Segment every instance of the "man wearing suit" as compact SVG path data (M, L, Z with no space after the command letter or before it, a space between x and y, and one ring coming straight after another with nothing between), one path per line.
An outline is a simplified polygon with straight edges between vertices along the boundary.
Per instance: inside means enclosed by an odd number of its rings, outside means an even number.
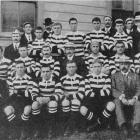
M20 45L20 41L21 37L19 32L17 31L16 31L12 33L12 44L11 44L7 47L5 49L4 53L4 57L13 61L19 57L19 54L18 49Z
M45 27L45 30L43 34L43 39L46 40L47 39L49 35L53 33L52 29L52 25L53 23L51 18L45 18L44 23L43 23Z
M133 132L137 133L140 129L140 101L138 101L138 97L140 94L140 80L137 74L133 73L128 69L130 69L130 65L132 62L131 60L125 57L121 59L120 60L120 71L115 73L116 74L112 75L112 89L113 95L115 99L114 101L116 105L116 115L119 127L120 127L126 136L128 136L128 122L126 118L129 117L130 117L131 111L130 110L131 108L134 112L132 113L133 117L132 125L133 127ZM125 113L126 110L130 112L127 112L127 116ZM129 119L130 121L130 118Z
M23 45L33 44L31 43L34 41L35 37L35 35L32 31L32 27L30 22L25 22L23 26L24 32L24 33L21 37L20 43Z
M84 61L81 57L75 56L74 51L75 51L75 47L73 43L69 42L65 44L65 55L60 61L61 72L60 73L61 75L59 76L62 76L66 75L67 71L66 70L66 65L67 61L72 60L76 62L77 66L77 74L81 75L81 76L85 77L88 72L88 69L87 71L85 63Z
M110 38L110 36L114 36L114 35L116 32L115 28L112 27L112 17L108 16L106 16L104 17L104 21L105 27L102 29L105 33L106 31L106 33Z

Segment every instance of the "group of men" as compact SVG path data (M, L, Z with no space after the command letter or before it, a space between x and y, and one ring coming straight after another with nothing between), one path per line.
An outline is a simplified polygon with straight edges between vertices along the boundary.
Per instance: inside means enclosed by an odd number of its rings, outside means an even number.
M86 34L77 30L78 22L77 18L70 18L69 23L71 31L63 35L62 32L62 24L57 22L53 23L51 18L46 18L44 23L45 27L45 32L41 26L36 27L33 32L31 24L28 22L24 23L24 31L23 35L17 28L12 34L12 39L13 43L4 49L0 47L0 62L1 113L2 111L1 119L9 130L8 140L13 138L13 131L18 132L19 128L22 130L17 134L16 138L20 138L22 140L27 138L26 131L27 133L32 125L32 132L34 137L43 136L42 132L45 132L49 138L52 137L61 135L66 136L84 131L89 132L106 128L113 125L116 119L118 125L127 137L129 134L129 125L130 119L133 119L132 128L132 133L137 134L140 130L140 80L139 76L140 70L140 55L139 50L140 46L140 12L136 12L135 18L127 18L125 22L121 19L116 19L114 29L112 26L112 19L109 15L104 17L105 27L101 30L101 21L99 17L96 17L92 19L93 30Z

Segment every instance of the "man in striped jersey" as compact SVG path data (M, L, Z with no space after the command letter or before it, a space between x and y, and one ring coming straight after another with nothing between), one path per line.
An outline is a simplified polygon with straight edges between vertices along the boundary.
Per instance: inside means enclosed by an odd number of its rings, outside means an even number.
M109 64L107 57L105 56L100 52L99 51L99 50L101 43L96 40L92 40L90 45L89 48L89 49L91 53L87 58L86 56L85 63L88 70L88 73L90 73L89 69L91 64L92 64L95 59L100 59L103 64L102 70L105 74L109 75L109 70L108 72Z
M76 62L77 66L77 74L81 75L81 76L85 77L87 73L87 71L85 63L83 59L77 56L75 56L75 44L74 44L70 42L69 42L65 44L65 57L62 57L60 60L61 69L60 76L61 77L67 74L66 67L66 65L67 61L72 60Z
M22 129L21 138L25 137L25 133L27 130L25 132L25 128L26 130L29 123L29 119L31 111L31 107L32 101L36 95L33 93L32 95L32 88L33 88L35 84L27 74L25 74L25 67L24 62L20 61L19 60L16 64L16 72L15 76L10 79L7 81L9 86L9 96L5 104L4 112L7 118L8 123L10 127L10 130L15 130L18 124L20 125Z
M116 19L115 22L115 27L117 31L116 32L114 36L112 37L110 37L110 48L109 46L112 55L114 55L116 50L115 45L117 41L123 41L125 45L125 54L129 56L130 57L132 57L133 54L131 54L132 52L132 44L133 42L132 37L126 34L123 29L124 29L124 23L122 19Z
M65 131L64 135L67 135L72 133L77 130L78 130L80 118L79 110L81 103L82 100L84 96L85 92L85 85L83 77L82 77L76 73L77 67L76 62L72 60L69 61L68 60L66 66L67 74L60 79L60 81L57 85L56 92L60 95L61 101L60 105L61 107L60 114L61 124L63 127L63 128Z
M71 31L67 33L66 34L67 37L70 42L74 43L75 49L75 56L84 57L85 51L84 43L85 45L84 40L85 42L85 34L79 31L77 31L78 22L76 18L70 18L69 21L69 23Z
M117 121L119 126L123 131L126 136L128 136L129 132L128 130L129 126L128 125L128 121L132 120L131 122L134 129L134 132L138 133L140 130L140 100L139 102L138 97L140 94L140 80L138 75L134 73L133 73L128 69L130 69L131 61L129 58L123 58L121 59L120 60L120 71L115 73L116 74L112 75L112 89L113 95L115 98L116 109L116 113Z
M50 35L49 36L46 40L46 42L49 42L51 46L52 52L54 54L59 55L63 55L64 53L64 47L65 43L69 42L68 41L67 37L63 35L62 36L61 30L62 32L62 24L60 23L55 23L52 25L52 29L54 33Z
M59 78L60 74L60 65L59 61L55 59L55 58L51 56L51 48L49 44L47 44L43 46L42 51L42 55L43 55L42 59L39 60L39 62L36 62L36 67L35 71L37 71L35 73L37 78L41 77L40 76L40 70L42 65L45 64L50 66L53 71L54 72L52 72L55 77L58 78Z
M93 131L94 129L98 129L95 127L99 126L105 129L111 116L112 115L115 108L115 104L113 103L113 99L111 93L111 79L107 76L101 72L102 66L102 62L98 59L97 59L90 65L90 69L92 69L91 73L88 76L87 74L87 79L85 80L86 90L89 90L88 94L86 94L84 101L81 106L80 111L81 113L87 121L88 124L87 131Z
M19 47L19 51L20 57L16 59L15 58L15 62L13 62L12 67L12 75L14 75L16 71L16 62L19 61L23 61L25 65L25 69L26 68L25 72L33 78L34 78L35 68L36 64L35 66L35 62L32 57L31 59L28 55L28 53L27 46L21 46Z
M104 55L105 52L105 55L110 55L107 53L109 53L106 46L108 45L105 46L104 43L104 41L108 40L108 37L107 37L105 32L101 30L101 19L98 17L96 17L92 19L93 31L86 34L85 42L86 46L86 48L88 48L92 40L96 40L101 43L100 50Z
M125 45L123 41L117 41L115 45L116 53L116 54L109 59L109 63L111 75L117 72L118 71L120 71L119 63L119 59L121 58L128 57L128 58L130 57L126 56L124 52L125 52ZM135 68L133 62L130 67L130 70L133 72L135 72ZM131 60L132 62L134 61L132 60Z
M52 72L51 66L47 65L42 65L41 70L41 79L38 84L37 84L35 89L33 89L33 92L38 95L32 105L32 108L33 120L34 118L33 123L35 123L35 124L37 131L35 135L36 136L37 136L37 132L39 132L41 128L42 127L44 128L41 130L45 129L44 126L46 127L47 126L48 137L52 136L50 135L55 135L56 129L56 125L57 109L57 105L59 100L59 96L57 95L55 91L56 85L56 80ZM40 116L40 112L41 110L41 114Z
M43 45L45 45L45 42L43 38L43 31L42 27L38 26L37 28L36 26L35 33L35 39L32 43L32 45L29 45L30 49L29 47L30 52L29 56L33 58L37 61L41 56L41 53L40 55Z
M0 48L0 90L1 88L0 92L1 90L0 95L2 98L7 98L8 94L7 87L8 89L6 81L9 76L10 76L10 72L12 64L12 63L10 59L6 59L3 55L3 49L1 45Z

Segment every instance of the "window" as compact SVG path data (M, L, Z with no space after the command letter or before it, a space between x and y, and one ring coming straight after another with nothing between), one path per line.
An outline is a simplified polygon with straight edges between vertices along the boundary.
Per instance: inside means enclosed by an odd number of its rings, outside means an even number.
M13 30L13 28L18 27L22 27L24 22L31 22L32 26L34 27L36 24L36 2L30 1L32 2L24 1L2 1L1 4L1 16L2 22L1 20L2 26L1 28L2 32L9 32Z

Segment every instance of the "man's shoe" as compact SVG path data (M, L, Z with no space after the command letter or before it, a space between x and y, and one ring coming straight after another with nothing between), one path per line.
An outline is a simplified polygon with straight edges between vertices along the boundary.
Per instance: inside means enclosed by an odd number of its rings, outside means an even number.
M99 120L95 121L97 122L93 122L95 123L87 128L87 132L90 133L94 131L96 131L100 129L101 125Z
M122 130L124 135L127 137L128 137L128 132L127 125L128 124L124 123L121 125L121 130Z
M133 132L134 135L139 135L140 137L140 124L138 123L134 125Z

